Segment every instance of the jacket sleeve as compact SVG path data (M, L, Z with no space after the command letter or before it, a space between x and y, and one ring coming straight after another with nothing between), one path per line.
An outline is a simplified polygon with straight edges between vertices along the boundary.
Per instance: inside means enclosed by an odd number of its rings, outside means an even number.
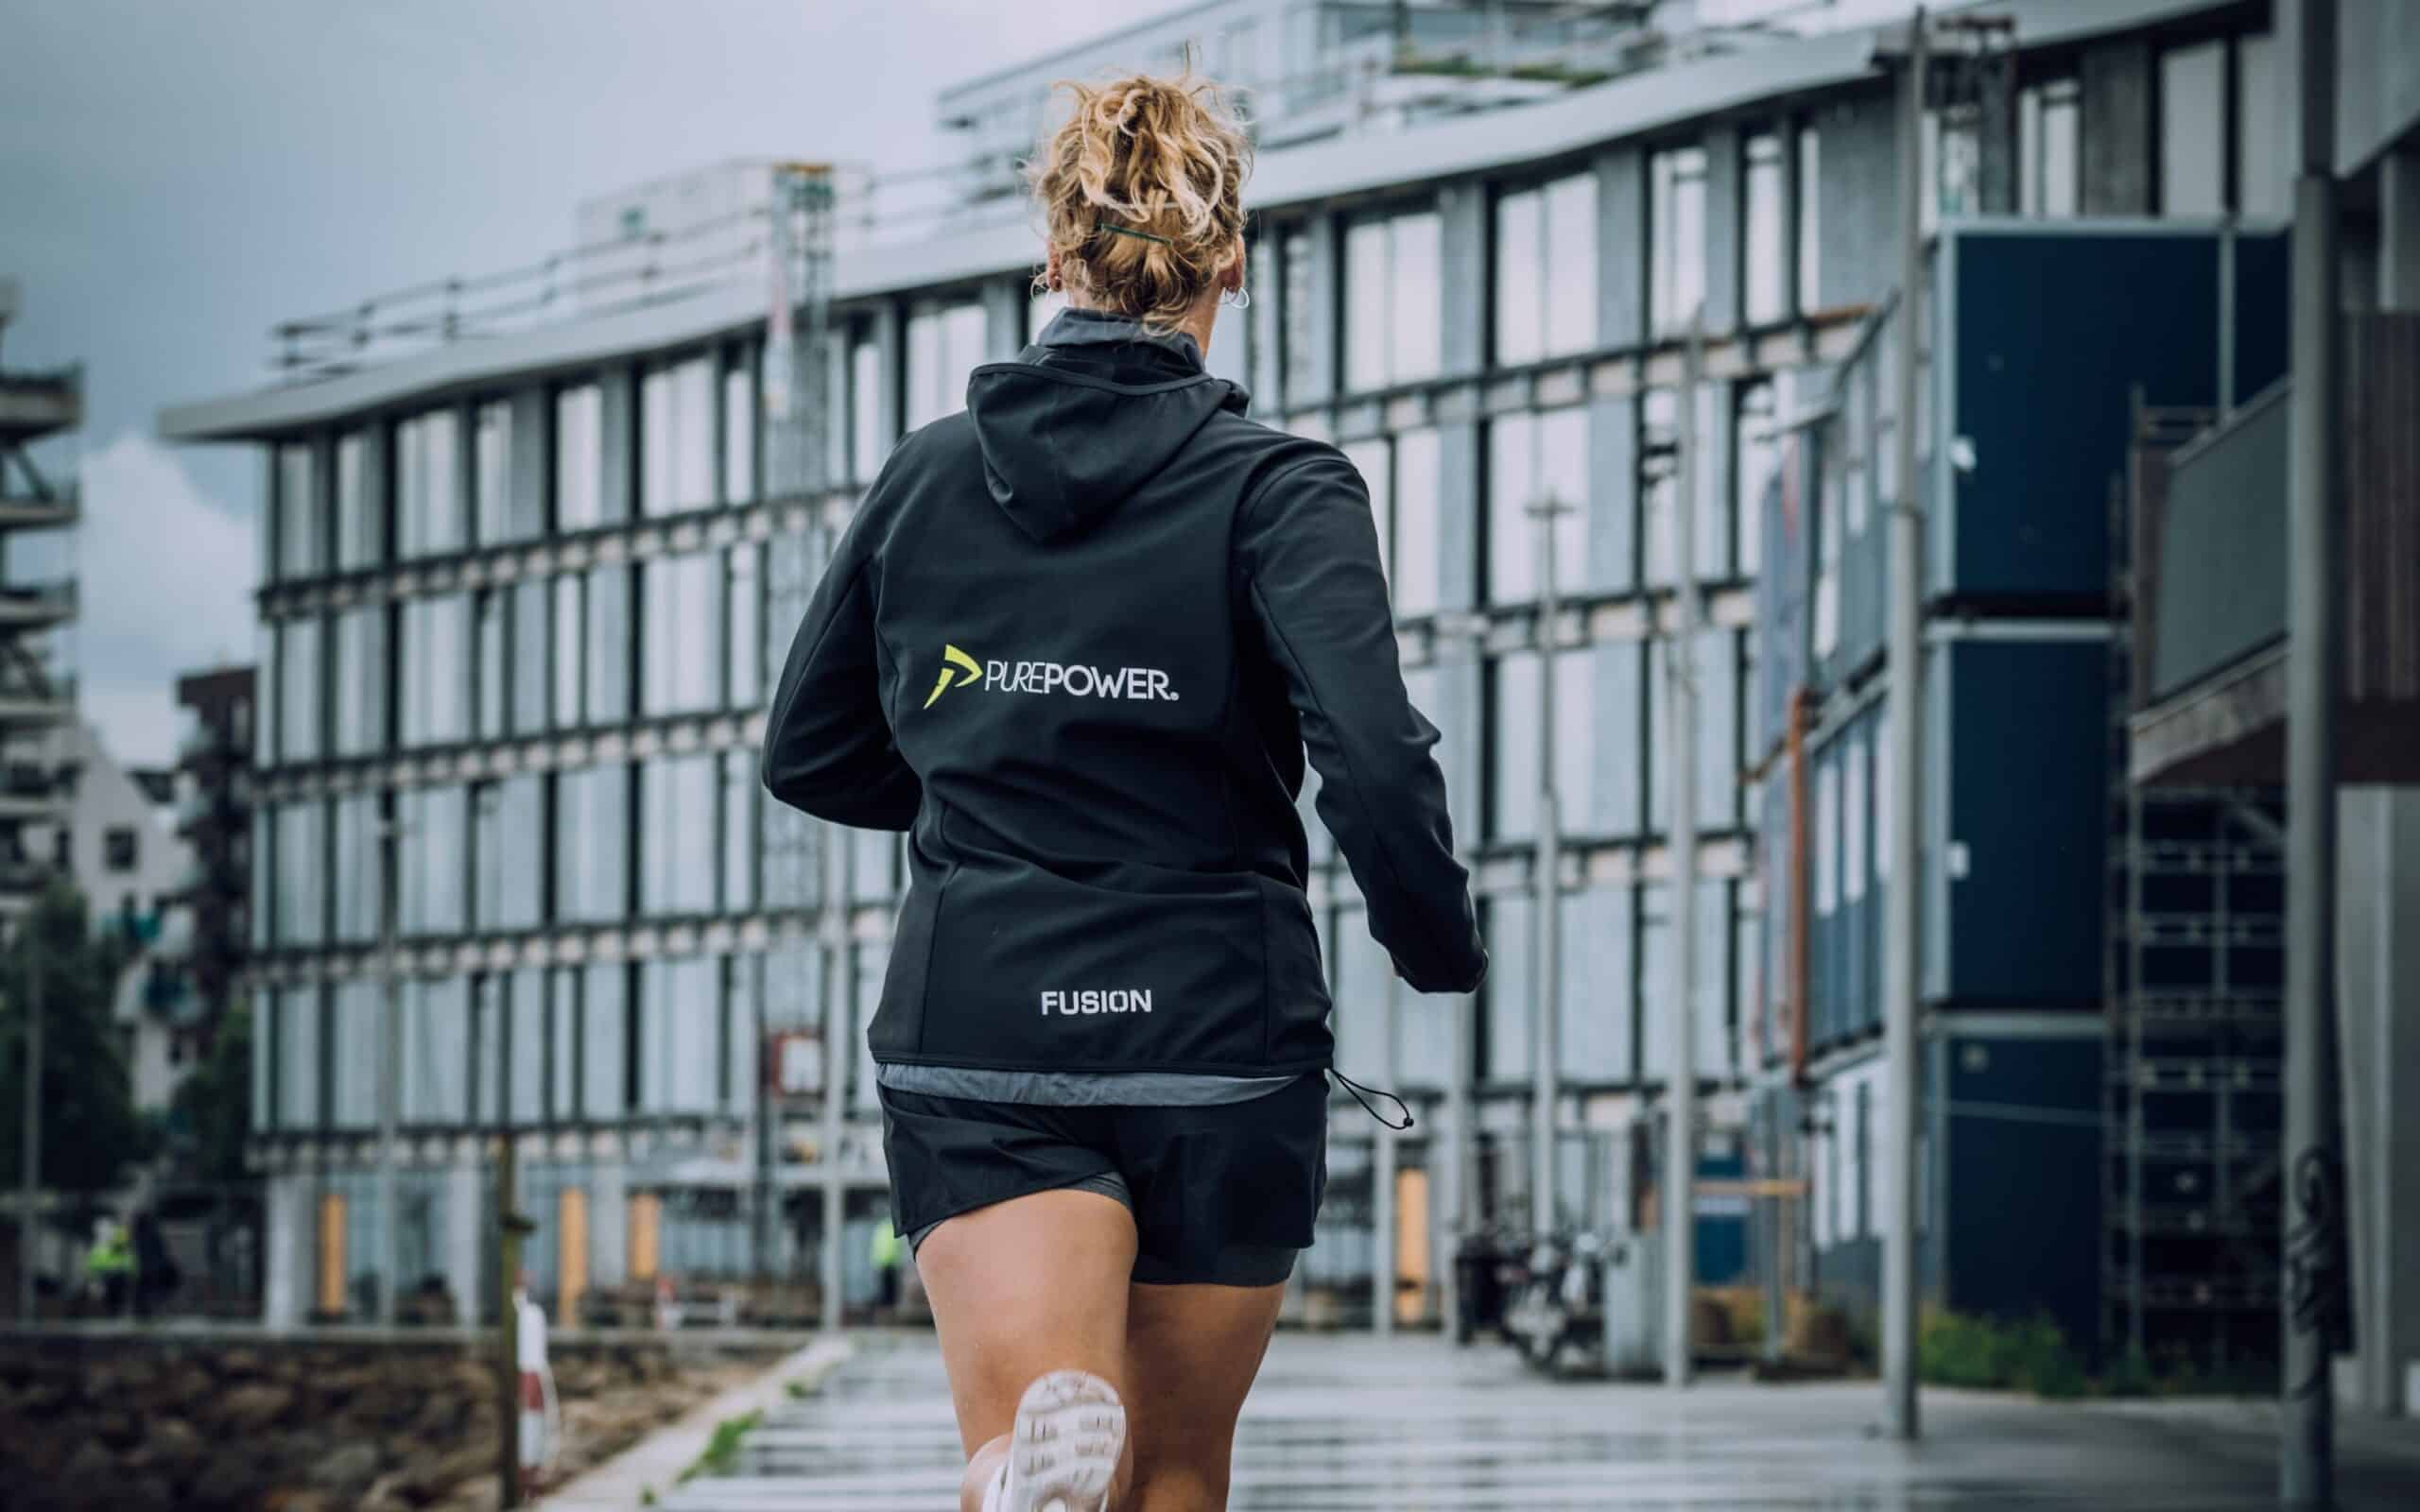
M1482 981L1489 959L1478 933L1465 868L1455 858L1443 778L1432 753L1440 732L1412 707L1405 688L1366 485L1341 454L1327 450L1277 474L1247 502L1236 522L1241 584L1268 651L1286 680L1309 761L1322 779L1315 808L1336 839L1367 902L1371 931L1408 983L1421 992L1469 992Z
M765 730L761 765L763 784L773 797L814 816L856 828L898 831L911 827L921 801L921 782L898 751L884 706L872 597L870 558L861 539L868 509L864 507L842 537L806 610L779 678Z

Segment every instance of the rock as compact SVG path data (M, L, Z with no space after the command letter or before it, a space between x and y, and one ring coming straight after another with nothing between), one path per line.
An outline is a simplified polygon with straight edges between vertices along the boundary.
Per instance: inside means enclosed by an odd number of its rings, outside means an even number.
M359 1492L377 1477L380 1466L378 1451L371 1444L354 1442L338 1447L321 1458L312 1470L311 1481L314 1486L348 1498Z
M263 1503L266 1512L336 1512L338 1503L318 1490L287 1488L272 1493Z
M88 1439L78 1447L55 1477L54 1491L60 1506L105 1506L112 1503L122 1477L115 1458L97 1443Z
M419 1503L411 1493L414 1484L408 1472L399 1469L381 1476L371 1485L359 1503L358 1512L407 1512Z
M251 1508L258 1501L258 1492L268 1467L241 1445L223 1445L218 1452L207 1462L189 1487L189 1498L195 1505L215 1509Z
M112 1450L126 1451L134 1448L140 1436L135 1419L131 1414L119 1410L108 1410L92 1415L85 1422L84 1432Z
M174 1480L187 1480L208 1455L208 1443L188 1421L172 1417L154 1419L129 1463L136 1468L153 1469Z
M216 1417L218 1427L239 1435L252 1434L280 1422L292 1409L295 1398L292 1389L279 1385L256 1383L235 1387L219 1400Z

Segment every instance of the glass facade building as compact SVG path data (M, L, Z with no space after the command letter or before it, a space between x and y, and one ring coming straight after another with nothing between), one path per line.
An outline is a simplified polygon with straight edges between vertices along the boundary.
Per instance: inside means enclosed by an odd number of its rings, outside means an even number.
M895 835L837 836L845 867L823 864L821 827L771 805L754 782L764 701L829 539L903 434L961 406L969 369L1014 353L1052 309L1030 295L1029 248L977 234L917 261L930 282L904 284L874 259L841 260L813 477L770 475L762 299L700 297L685 335L639 351L577 333L525 359L511 341L469 356L444 384L188 427L268 443L254 939L266 993L254 1123L267 1151L366 1150L379 1084L396 1078L406 1132L427 1163L468 1162L473 1130L505 1125L533 1140L544 1292L602 1291L678 1249L706 1268L745 1263L741 1137L757 1105L760 1032L821 1034L845 1046L853 1130L839 1156L865 1182L879 1180L861 1022L873 1002L902 870ZM1256 419L1341 446L1367 480L1413 696L1434 721L1495 966L1473 1002L1397 995L1347 873L1314 827L1314 909L1328 945L1340 1066L1428 1109L1404 1156L1415 1172L1441 1162L1428 1133L1457 1079L1473 1094L1471 1216L1522 1214L1538 980L1531 864L1549 747L1563 817L1561 1036L1566 1218L1614 1222L1636 1197L1621 1148L1671 1057L1672 888L1696 888L1696 1068L1714 1094L1708 1159L1736 1158L1750 1033L1769 1000L1750 767L1763 699L1750 648L1765 501L1792 416L1828 396L1827 373L1891 284L1896 105L1887 82L1780 41L1756 55L1764 82L1704 112L1676 109L1669 80L1614 79L1599 117L1546 104L1524 145L1468 122L1265 158L1253 230L1252 306L1220 311L1209 366L1249 386ZM2166 110L2213 99L2207 128L2128 166L2088 140L2095 69L2135 56L2081 35L2021 56L2014 210L2047 215L2100 208L2134 176L2143 210L2258 208L2276 188L2236 80L2273 66L2255 41L2155 54ZM1834 852L1874 850L1876 738L1822 776L1818 910L1859 904L1863 880ZM1672 876L1668 679L1693 680L1699 875ZM405 971L403 1064L384 1064L373 979L389 830ZM843 873L851 945L830 964L811 928L823 888ZM442 1194L404 1213L416 1253L455 1254ZM1684 644L1668 631L1683 573L1704 593L1703 628ZM1866 490L1826 474L1818 541ZM1339 1211L1368 1200L1370 1175L1340 1156ZM1817 590L1818 652L1842 610ZM1694 488L1692 539L1675 539L1681 488ZM1703 377L1689 387L1680 346L1703 342ZM1563 612L1538 623L1547 571Z

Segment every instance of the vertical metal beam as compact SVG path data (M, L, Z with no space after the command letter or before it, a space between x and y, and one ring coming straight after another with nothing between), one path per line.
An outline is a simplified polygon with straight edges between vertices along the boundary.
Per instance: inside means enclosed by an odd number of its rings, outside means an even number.
M1885 1040L1890 1198L1883 1239L1882 1357L1888 1433L1910 1441L1920 1433L1915 1375L1916 1289L1915 1256L1917 1091L1916 1002L1921 888L1919 826L1922 522L1915 426L1918 410L1918 312L1923 284L1922 202L1927 188L1922 172L1922 129L1927 100L1927 17L1919 7L1910 25L1900 121L1900 276L1895 322L1897 392L1893 434L1899 497L1892 502L1890 604L1887 665L1889 729L1893 764L1891 877L1887 890Z
M519 1469L520 1386L519 1323L516 1297L524 1225L517 1207L517 1153L513 1134L499 1094L496 1138L498 1150L496 1204L499 1260L496 1276L498 1344L499 1504L507 1508L522 1505Z
M389 813L379 828L378 864L381 877L379 972L380 999L379 1017L383 1074L379 1077L378 1103L377 1195L379 1217L377 1323L392 1329L398 1321L401 1277L399 1135L403 1047L399 944L400 816Z
M752 1009L748 1031L753 1050L750 1064L753 1077L751 1139L753 1169L751 1235L752 1276L764 1301L769 1303L773 1269L775 1218L779 1203L775 1154L775 1132L779 1110L776 1105L779 1089L769 1040L765 983L761 975L751 992ZM735 970L745 958L734 957Z
M1391 1124L1381 1122L1376 1135L1374 1183L1374 1332L1383 1339L1394 1332L1393 1305L1398 1287L1396 1180L1400 1156L1397 1129ZM1399 992L1397 976L1391 969L1383 974L1381 1025L1384 1040L1380 1059L1385 1077L1382 1085L1392 1088L1398 1079L1396 1050Z
M43 898L39 890L21 925L25 976L23 1005L26 1020L22 1117L19 1225L19 1312L21 1320L29 1325L35 1320L38 1302L36 1271L39 1256L42 1104L44 1010L41 978L40 924Z
M2287 942L2285 992L2286 1196L2283 1217L2281 1504L2321 1510L2334 1505L2332 1349L2345 1277L2338 1078L2333 1051L2336 855L2335 705L2340 683L2342 543L2339 406L2341 329L2335 148L2336 6L2333 0L2300 0L2297 31L2301 113L2293 252L2290 509L2286 546L2289 563Z
M824 1061L820 1148L822 1186L821 1253L821 1323L826 1332L837 1332L842 1325L842 1228L845 1217L845 1177L840 1160L850 1035L847 906L850 865L846 832L835 824L821 826L823 855L819 936L822 949L823 1043Z
M1572 507L1549 493L1528 508L1534 523L1540 594L1536 632L1540 667L1540 790L1532 868L1534 969L1531 1213L1533 1233L1541 1239L1551 1237L1556 1228L1560 1024L1559 869L1562 846L1556 760L1556 671L1560 613L1554 528L1556 518Z
M1668 1017L1669 1070L1665 1101L1667 1119L1660 1217L1665 1228L1665 1380L1669 1386L1685 1387L1693 1373L1694 1191L1697 1152L1697 1074L1695 1063L1697 851L1695 639L1700 614L1694 548L1701 468L1698 413L1703 352L1703 311L1692 315L1678 407L1678 453L1671 527L1676 587L1674 626L1665 645L1666 740L1662 755L1668 765L1670 880Z

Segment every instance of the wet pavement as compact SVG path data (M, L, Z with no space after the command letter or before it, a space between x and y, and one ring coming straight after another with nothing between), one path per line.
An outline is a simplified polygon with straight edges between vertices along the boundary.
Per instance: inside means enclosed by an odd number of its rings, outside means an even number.
M1678 1398L1652 1384L1547 1382L1528 1374L1501 1346L1457 1350L1431 1339L1378 1341L1286 1335L1277 1341L1241 1428L1231 1507L1236 1512L1534 1512L1544 1509L1757 1508L1870 1512L2090 1508L2100 1512L2227 1512L2274 1506L2273 1438L2257 1405L2209 1412L2163 1404L2054 1405L1975 1393L1927 1392L1926 1441L1910 1449L1873 1437L1879 1390L1870 1382L1764 1387L1716 1376ZM662 1499L679 1512L948 1512L961 1465L941 1366L929 1336L875 1335L817 1397L782 1402L748 1438L729 1475L693 1480ZM2340 1504L2353 1512L2420 1506L2420 1427L2371 1424L2346 1454Z

